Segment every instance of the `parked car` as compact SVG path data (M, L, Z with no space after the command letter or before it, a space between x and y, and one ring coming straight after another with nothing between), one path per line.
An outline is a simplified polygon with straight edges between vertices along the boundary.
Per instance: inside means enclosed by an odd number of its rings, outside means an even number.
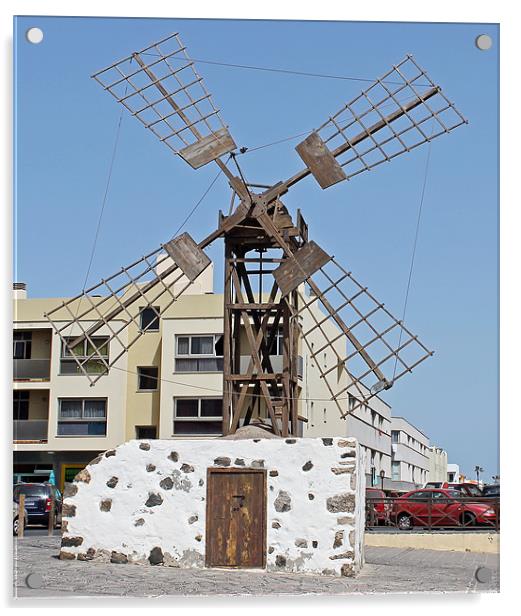
M499 498L500 496L500 484L491 484L489 485L485 485L482 490L482 493L483 497L495 498Z
M20 511L19 504L15 501L13 501L13 534L14 536L18 535L20 520ZM27 525L27 520L28 518L27 511L25 508L24 515L24 530Z
M459 491L463 497L481 497L482 493L481 489L475 484L471 483L451 483L445 482L442 487L444 489L451 489Z
M366 517L368 523L384 524L389 521L390 515L392 508L390 504L385 500L386 494L381 489L373 488L366 488Z
M423 488L429 488L438 489L443 487L443 482L428 482L424 484Z
M496 523L496 509L487 502L461 502L461 491L450 489L423 489L410 492L394 502L392 517L399 529L404 530L409 530L415 526L433 526L437 527L450 526L474 526L478 524L482 524L490 526Z
M52 504L54 500L54 524L56 528L61 522L62 500L61 492L54 485L47 483L19 483L14 486L14 491L13 498L18 504L20 494L25 494L25 509L26 509L29 523L48 525Z

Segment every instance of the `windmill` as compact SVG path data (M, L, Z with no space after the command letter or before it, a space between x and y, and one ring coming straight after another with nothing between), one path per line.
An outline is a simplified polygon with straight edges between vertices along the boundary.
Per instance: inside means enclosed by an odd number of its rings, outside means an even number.
M296 184L311 175L323 189L383 164L467 122L410 54L405 57L297 145L296 150L305 166L291 177L269 186L247 183L237 160L237 147L177 32L93 74L94 79L164 144L194 169L214 162L228 180L232 194L228 215L219 212L217 229L198 242L185 232L46 314L62 343L64 352L76 360L79 368L94 385L160 317L157 301L166 301L163 311L173 304L211 263L204 250L217 239L224 239L223 434L234 433L241 423L248 424L254 412L265 417L277 435L298 434L298 351L304 345L328 392L343 418L413 369L432 353L325 249L308 238L308 227L299 209L295 220L280 199ZM278 333L282 332L282 369L273 366L272 352ZM145 307L154 314L147 324L136 326ZM335 360L326 366L320 359L326 353ZM98 336L102 328L110 335ZM92 370L93 361L100 369Z

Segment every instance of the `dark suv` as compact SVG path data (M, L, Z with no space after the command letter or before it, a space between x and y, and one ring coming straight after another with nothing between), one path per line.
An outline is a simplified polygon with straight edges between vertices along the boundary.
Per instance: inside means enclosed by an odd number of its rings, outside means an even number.
M62 496L59 490L54 485L47 483L19 483L14 486L13 500L18 503L20 494L25 494L25 508L27 512L29 523L48 525L52 504L54 500L54 523L55 527L61 523L62 500Z

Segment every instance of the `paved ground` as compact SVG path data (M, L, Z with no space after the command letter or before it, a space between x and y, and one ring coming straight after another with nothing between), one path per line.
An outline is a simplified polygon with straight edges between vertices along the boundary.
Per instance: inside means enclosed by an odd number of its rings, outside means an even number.
M103 596L147 597L156 596L259 595L273 594L282 595L371 593L438 592L499 592L499 555L390 548L366 548L366 565L357 578L341 578L325 576L268 573L257 571L187 570L156 566L104 564L76 561L61 561L57 558L60 537L30 536L14 542L15 569L14 576L16 598ZM40 589L29 589L24 581L30 572L42 575L43 583ZM490 583L478 583L474 574L478 567L486 567L493 573Z

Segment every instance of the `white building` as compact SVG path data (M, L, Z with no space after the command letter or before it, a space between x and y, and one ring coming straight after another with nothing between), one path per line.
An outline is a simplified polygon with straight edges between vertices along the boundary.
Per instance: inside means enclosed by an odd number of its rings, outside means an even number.
M447 468L446 481L450 483L460 483L461 476L460 472L460 468L458 464L454 464L450 463L452 464L447 464Z
M347 418L347 434L356 437L366 455L366 485L377 487L387 490L392 489L391 468L391 407L375 395L370 401L370 406L366 405L358 406ZM354 399L350 398L349 402L352 407Z
M447 481L447 452L442 448L435 446L430 446L428 454L429 458L429 463L428 482L443 482Z
M429 469L429 440L426 435L402 417L391 417L391 443L392 487L396 491L412 490L419 486L424 485L427 481Z

